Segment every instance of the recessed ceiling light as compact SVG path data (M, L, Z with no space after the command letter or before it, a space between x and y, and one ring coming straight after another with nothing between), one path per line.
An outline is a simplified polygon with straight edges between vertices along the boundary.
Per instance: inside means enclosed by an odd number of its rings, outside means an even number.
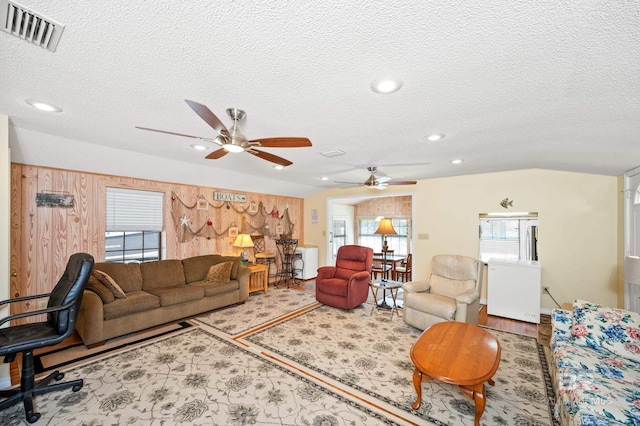
M201 151L202 151L210 149L210 148L204 145L198 144L193 144L190 146L196 150Z
M436 133L428 135L424 138L427 139L429 141L437 141L442 139L446 136L444 134L440 133Z
M387 94L392 93L398 90L402 87L402 81L398 78L382 78L376 80L371 84L371 88L374 92L382 94Z
M281 165L273 165L273 168L277 170L281 170L285 167Z
M55 105L33 99L28 99L24 101L34 107L42 111L49 112L61 112L62 110L61 108Z
M459 164L465 161L462 159L455 159L450 161L453 164Z
M327 181L329 178L325 176L324 176L320 178L322 179L320 180Z

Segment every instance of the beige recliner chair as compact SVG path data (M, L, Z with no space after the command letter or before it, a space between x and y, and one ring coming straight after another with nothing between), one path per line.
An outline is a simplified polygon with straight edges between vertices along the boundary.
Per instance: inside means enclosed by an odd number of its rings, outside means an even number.
M471 257L452 255L435 255L432 260L430 277L427 281L414 281L406 283L402 286L404 293L404 319L407 324L423 330L436 323L447 321L456 321L477 324L478 320L479 302L482 285L484 263Z

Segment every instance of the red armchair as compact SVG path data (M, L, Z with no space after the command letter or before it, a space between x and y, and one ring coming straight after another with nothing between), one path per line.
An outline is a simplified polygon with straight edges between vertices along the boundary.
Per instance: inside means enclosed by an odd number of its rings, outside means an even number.
M336 266L326 266L319 268L316 280L316 298L318 302L341 309L352 309L367 301L369 290L370 273L372 266L373 252L371 248L355 245L347 245L339 248L336 260Z

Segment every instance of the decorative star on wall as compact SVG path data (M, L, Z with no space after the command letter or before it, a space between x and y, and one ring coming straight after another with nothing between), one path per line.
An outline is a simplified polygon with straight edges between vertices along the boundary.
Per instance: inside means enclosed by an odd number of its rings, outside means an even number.
M185 216L187 215L183 215L180 219L180 222L181 226L186 227L188 227L189 223L189 219Z

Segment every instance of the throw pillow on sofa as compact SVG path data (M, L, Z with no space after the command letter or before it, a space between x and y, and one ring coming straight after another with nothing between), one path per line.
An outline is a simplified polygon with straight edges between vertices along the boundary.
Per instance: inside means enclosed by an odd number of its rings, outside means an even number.
M93 275L103 284L111 291L116 299L122 299L126 298L126 294L122 289L116 282L115 280L106 273L102 271L98 270L94 270Z
M102 301L103 304L108 304L114 301L115 297L112 291L95 277L94 275L91 275L87 284L86 289L91 291L98 295Z
M612 308L580 300L575 300L574 307L572 333L573 340L577 343L590 347L596 350L606 350L612 353L633 361L640 362L640 314L620 309Z
M206 277L204 281L211 282L223 282L227 283L230 282L231 271L233 266L233 262L227 261L214 265L210 267Z

